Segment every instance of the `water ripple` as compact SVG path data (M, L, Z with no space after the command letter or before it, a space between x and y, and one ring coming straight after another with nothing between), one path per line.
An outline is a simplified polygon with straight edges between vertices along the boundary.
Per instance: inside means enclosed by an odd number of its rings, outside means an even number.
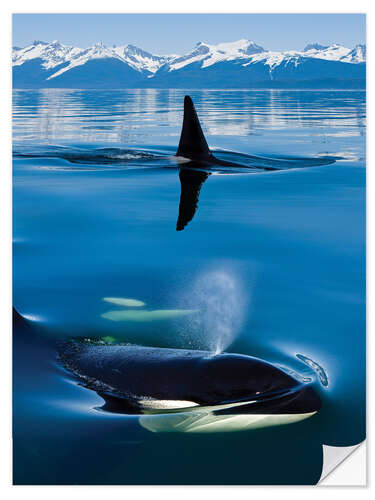
M328 387L329 382L327 373L326 372L323 367L316 362L310 358L301 354L296 354L296 357L302 361L315 371L323 387Z
M126 169L130 167L152 167L156 168L165 167L188 168L207 171L213 173L253 173L257 171L272 171L313 167L328 165L333 163L338 159L331 156L304 157L272 156L256 156L238 152L218 150L212 152L220 160L234 163L230 166L215 164L193 163L188 160L182 163L168 148L164 150L157 149L153 146L146 150L133 149L114 147L87 148L56 146L44 146L32 145L22 149L14 148L13 157L21 159L48 159L56 161L47 167L42 164L39 168L47 169L71 170ZM66 163L56 162L61 159Z

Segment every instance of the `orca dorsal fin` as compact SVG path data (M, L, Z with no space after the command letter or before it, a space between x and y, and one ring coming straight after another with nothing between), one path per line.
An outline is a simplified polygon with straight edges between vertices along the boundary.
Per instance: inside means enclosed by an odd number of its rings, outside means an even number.
M184 114L182 130L178 148L176 155L200 161L209 160L212 156L202 130L200 124L193 102L190 96L186 95L184 99Z

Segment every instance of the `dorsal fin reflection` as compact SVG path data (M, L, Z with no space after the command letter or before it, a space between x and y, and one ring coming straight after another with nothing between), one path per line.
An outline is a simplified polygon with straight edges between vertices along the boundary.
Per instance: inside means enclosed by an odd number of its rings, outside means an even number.
M181 189L179 209L179 213L176 228L177 231L182 231L185 227L193 218L198 206L200 190L203 184L211 174L210 173L191 169L180 169L179 178L180 176Z
M182 167L179 174L181 186L181 190L178 221L176 227L177 231L182 231L185 227L193 218L198 206L199 196L201 188L211 173L204 170L213 167L232 167L238 169L261 171L271 171L289 168L301 167L301 161L296 166L296 160L290 159L286 161L273 161L272 158L262 162L258 166L256 163L250 164L240 164L216 158L211 152L201 127L197 113L192 100L187 94L184 99L184 113L182 129L178 149L175 156L191 160ZM335 159L326 157L328 158L318 158L311 160L307 165L305 158L303 166L307 166L324 165L334 163Z

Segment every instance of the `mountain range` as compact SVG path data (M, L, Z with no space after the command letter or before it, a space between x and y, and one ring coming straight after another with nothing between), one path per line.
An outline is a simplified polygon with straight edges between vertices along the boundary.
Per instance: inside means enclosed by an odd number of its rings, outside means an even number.
M366 45L358 45L353 48L347 48L339 44L323 45L317 43L309 44L301 51L294 50L284 51L270 51L247 39L242 39L237 41L212 45L199 41L192 50L184 55L154 55L133 45L125 45L108 47L101 43L83 49L78 47L64 45L57 41L50 42L36 41L24 48L16 47L12 48L13 88L213 88L217 89L226 88L366 88Z

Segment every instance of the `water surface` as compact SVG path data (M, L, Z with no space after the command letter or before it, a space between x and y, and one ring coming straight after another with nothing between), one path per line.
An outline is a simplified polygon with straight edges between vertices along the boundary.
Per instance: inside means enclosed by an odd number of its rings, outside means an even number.
M156 90L99 91L63 90L14 91L14 221L14 305L34 326L33 333L15 330L14 427L15 483L24 484L312 484L319 479L322 463L321 445L352 446L365 438L365 92L355 91L206 91ZM116 339L141 345L203 349L243 353L266 359L306 380L311 380L324 405L313 418L292 425L236 433L204 435L152 434L141 427L134 416L115 415L96 410L104 403L95 393L79 386L56 360L55 342L71 336ZM180 201L180 164L173 156L177 148L182 120L183 98L186 92L193 98L209 144L219 158L236 161L247 168L230 171L216 168L202 173L198 207L182 229L176 232ZM130 299L140 302L114 303L105 298ZM144 311L163 311L152 315Z

